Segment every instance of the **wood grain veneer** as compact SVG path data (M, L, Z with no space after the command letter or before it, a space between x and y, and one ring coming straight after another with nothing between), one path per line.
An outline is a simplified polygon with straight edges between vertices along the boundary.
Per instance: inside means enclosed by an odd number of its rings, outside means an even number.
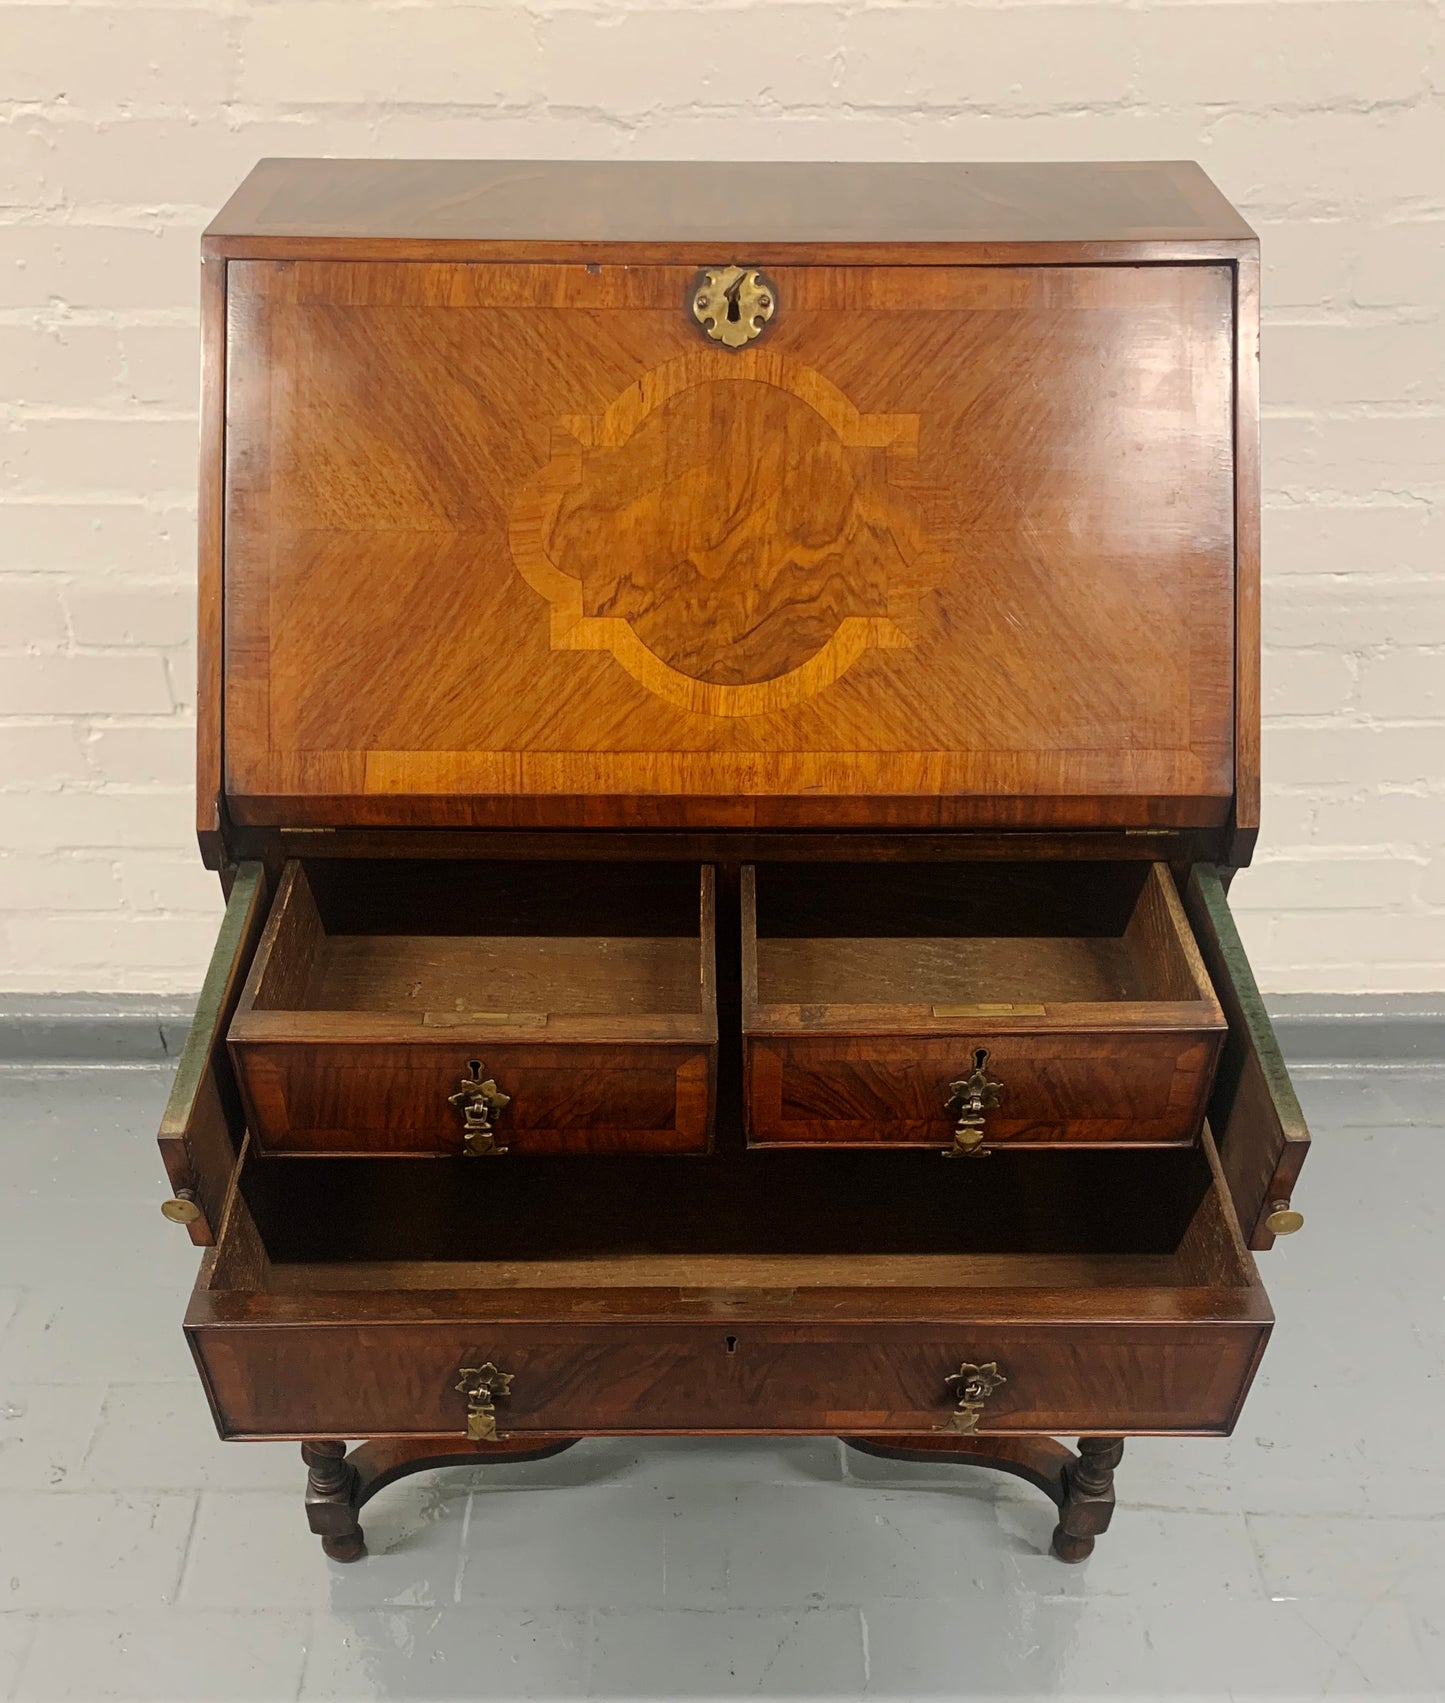
M1233 282L1228 266L774 268L780 310L760 345L732 353L707 344L686 312L688 267L235 261L228 264L225 771L229 809L237 823L462 825L1222 825L1234 791Z
M264 160L203 237L197 831L231 898L160 1138L171 1183L200 1208L189 1233L206 1247L185 1327L222 1436L303 1438L309 1522L336 1561L364 1554L357 1509L380 1486L427 1463L535 1458L588 1433L830 1432L917 1457L980 1461L1022 1474L1060 1505L1054 1553L1078 1562L1108 1522L1122 1435L1229 1432L1272 1326L1254 1264L1309 1142L1225 899L1230 871L1250 858L1259 820L1259 258L1255 235L1194 164L815 165ZM724 351L693 320L699 268L765 267L774 311L757 341ZM982 1055L1004 1098L985 1112L986 1164L944 1163L946 1087ZM446 1096L483 1065L513 1098L496 1123L507 1156L456 1162L463 1125ZM461 1369L492 1361L512 1376L494 1403L500 1441L468 1443ZM967 1437L949 1373L992 1360L1000 1372Z
M1172 1255L868 1255L865 1241L846 1256L729 1254L696 1257L619 1251L582 1265L564 1256L518 1266L504 1262L238 1266L219 1284L225 1254L199 1284L186 1323L225 1435L435 1434L464 1425L454 1369L479 1353L516 1375L501 1427L507 1432L812 1431L922 1431L944 1427L952 1404L944 1378L963 1359L998 1359L1010 1381L990 1403L983 1431L1002 1435L1109 1429L1220 1432L1230 1427L1271 1325L1268 1307L1230 1216L1211 1148L1205 1147L1203 1179L1176 1167L1176 1182L1192 1191L1204 1184ZM664 1225L675 1169L662 1167L653 1186Z
M597 259L599 248L627 244L647 260L716 256L717 247L764 244L770 261L778 253L847 261L906 256L915 263L947 258L958 244L1033 257L1069 244L1137 259L1209 244L1221 249L1255 240L1250 228L1195 162L949 163L446 161L272 159L260 162L207 229L207 241L218 253L294 255L297 251L427 259L465 244L493 259Z
M344 865L289 863L229 1032L230 1047L257 1147L275 1154L322 1153L459 1154L464 1150L462 1114L448 1102L474 1063L512 1098L498 1120L498 1139L514 1152L706 1151L711 1134L717 1044L713 872L707 865L573 871L554 865Z
M838 867L824 885L795 866L746 868L743 875L743 1021L749 1139L761 1143L950 1145L955 1118L948 1111L951 1082L967 1075L982 1051L990 1077L1003 1084L1001 1104L984 1119L987 1145L1189 1144L1198 1134L1225 1024L1168 871L1158 864L1118 866Z

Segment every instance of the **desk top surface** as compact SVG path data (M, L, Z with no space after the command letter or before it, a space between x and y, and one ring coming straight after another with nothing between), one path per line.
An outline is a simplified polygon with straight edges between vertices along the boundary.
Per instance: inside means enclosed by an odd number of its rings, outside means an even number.
M507 242L904 244L1248 242L1254 233L1194 162L934 163L367 160L267 159L259 162L208 228L212 239Z

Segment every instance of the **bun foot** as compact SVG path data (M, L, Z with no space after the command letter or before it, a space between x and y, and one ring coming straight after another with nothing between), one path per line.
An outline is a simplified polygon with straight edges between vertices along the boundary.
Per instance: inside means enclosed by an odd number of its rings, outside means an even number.
M1054 1531L1051 1544L1051 1552L1053 1556L1063 1562L1071 1564L1082 1562L1092 1554L1095 1546L1095 1539L1091 1536L1078 1537L1067 1533L1062 1525L1057 1525Z
M358 1561L368 1555L362 1530L358 1527L355 1532L336 1537L323 1536L321 1541L324 1553L332 1560L344 1563Z

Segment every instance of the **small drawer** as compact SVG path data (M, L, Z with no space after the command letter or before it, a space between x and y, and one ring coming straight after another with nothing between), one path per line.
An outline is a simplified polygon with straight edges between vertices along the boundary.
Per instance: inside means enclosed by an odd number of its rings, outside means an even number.
M252 1139L263 1152L299 1155L541 1154L704 1151L710 1146L717 1046L712 868L693 865L589 865L334 860L288 863L228 1035Z
M815 869L789 865L747 867L743 877L743 1016L747 1131L754 1145L928 1145L960 1156L994 1147L1187 1145L1197 1140L1226 1025L1168 871L1158 864L978 864L831 867L824 882Z

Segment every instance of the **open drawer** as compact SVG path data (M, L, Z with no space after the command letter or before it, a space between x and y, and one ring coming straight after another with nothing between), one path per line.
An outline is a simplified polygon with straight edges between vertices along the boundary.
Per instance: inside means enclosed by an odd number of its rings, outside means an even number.
M1026 863L831 866L826 882L802 864L747 867L743 887L744 1038L748 1135L757 1144L914 1145L964 1154L996 1147L1188 1145L1199 1135L1226 1023L1170 876L1160 863Z
M641 1151L702 1152L709 1146L717 1046L712 868L685 864L476 863L395 859L289 862L229 1029L230 1049L252 1137L259 1149L278 1154L473 1154Z
M938 1167L930 1155L735 1154L675 1167L651 1158L536 1160L443 1173L436 1166L359 1161L246 1162L214 1253L207 1256L185 1324L223 1436L256 1437L537 1434L722 1432L1228 1433L1270 1332L1271 1315L1207 1139L1200 1149L1139 1155L1005 1154L990 1168ZM963 1366L985 1368L986 1397L959 1393Z
M1194 866L1184 897L1195 937L1229 1025L1208 1105L1227 1195L1246 1243L1254 1250L1271 1247L1276 1229L1286 1227L1292 1195L1310 1140L1231 915L1220 874L1211 864ZM207 1247L216 1240L247 1120L226 1040L268 918L268 881L261 863L240 865L158 1139L173 1194L166 1214L187 1226L193 1242ZM876 1184L897 1166L901 1178L914 1178L920 1204L927 1201L944 1172L962 1169L980 1191L989 1188L988 1175L1005 1164L1068 1156L1068 1149L1052 1154L1003 1149L989 1165L939 1168L933 1154L881 1154L882 1165L869 1174ZM1182 1155L1180 1150L1076 1154L1081 1170L1110 1178L1117 1163L1141 1169ZM774 1154L755 1150L748 1158L763 1162L809 1157L839 1168L868 1155L860 1153ZM456 1177L475 1169L494 1177L503 1167L446 1167ZM309 1164L297 1157L278 1167L284 1176ZM609 1199L614 1178L602 1185ZM411 1168L397 1163L398 1177ZM926 1167L920 1182L915 1163Z

